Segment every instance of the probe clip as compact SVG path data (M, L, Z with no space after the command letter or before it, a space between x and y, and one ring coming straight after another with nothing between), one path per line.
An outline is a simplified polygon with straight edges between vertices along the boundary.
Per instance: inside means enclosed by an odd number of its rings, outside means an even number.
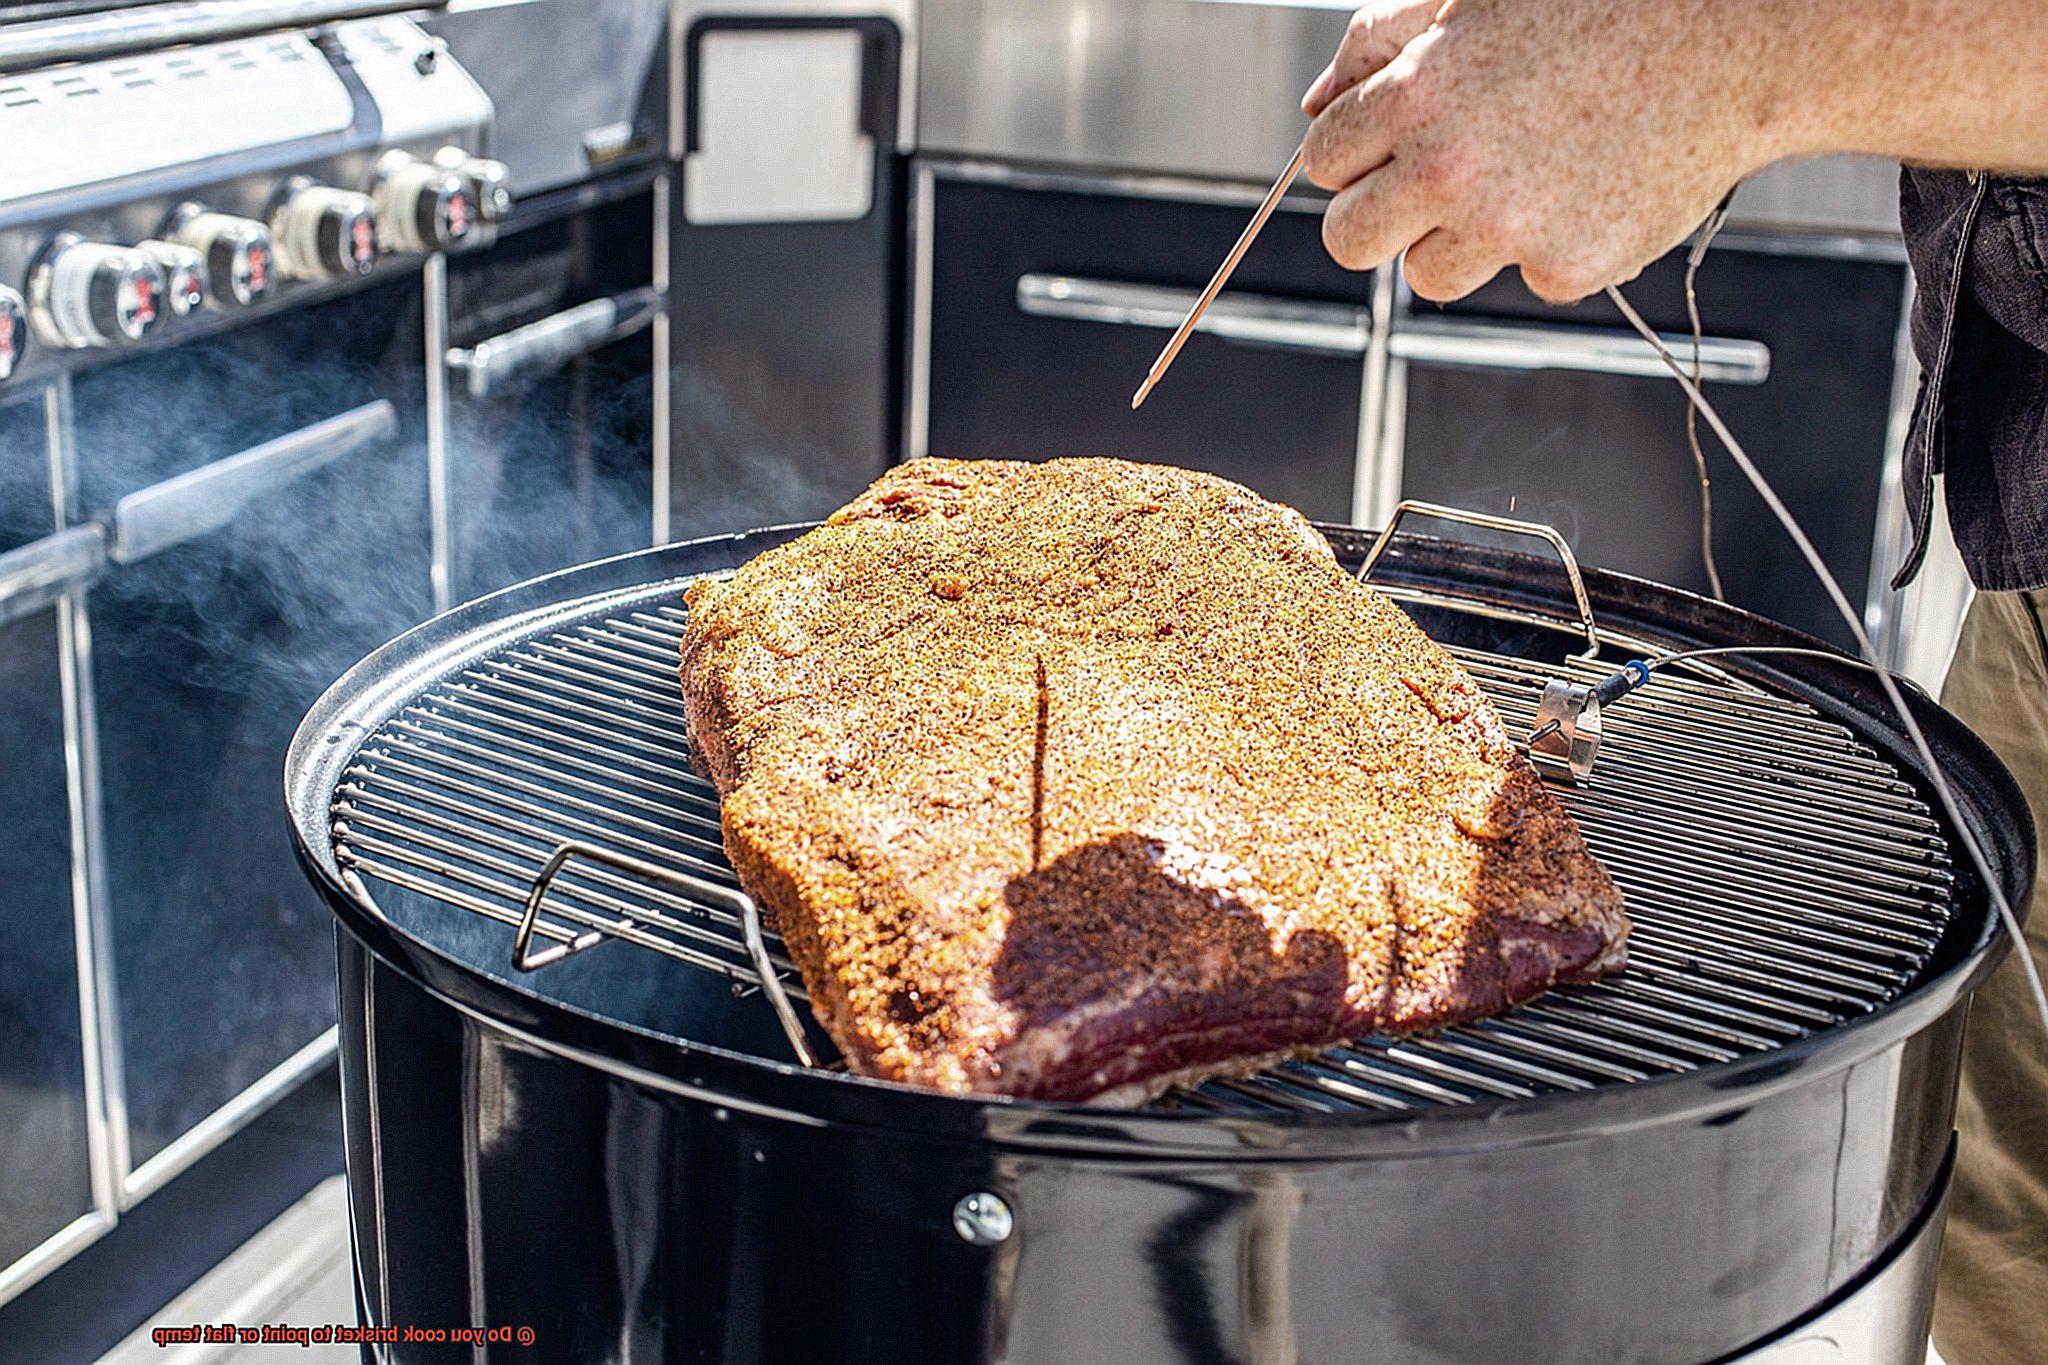
M1631 693L1650 679L1650 664L1636 659L1592 686L1556 677L1545 684L1527 746L1528 756L1540 774L1577 783L1589 778L1603 735L1603 708Z

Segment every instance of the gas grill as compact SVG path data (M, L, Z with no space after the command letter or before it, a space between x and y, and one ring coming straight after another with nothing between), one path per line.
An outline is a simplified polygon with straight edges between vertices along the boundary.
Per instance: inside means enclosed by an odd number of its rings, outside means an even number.
M1949 839L1867 676L1823 659L1731 660L1658 679L1608 716L1598 770L1559 793L1625 892L1635 927L1625 972L1432 1037L1366 1038L1244 1078L1175 1089L1139 1111L945 1097L850 1076L803 1009L801 986L773 934L759 935L721 849L715 790L688 768L676 671L686 580L726 571L799 527L626 556L506 591L405 635L350 673L305 721L287 768L302 856L341 920L345 1094L362 1297L372 1320L532 1321L543 1355L1074 1359L1115 1346L1127 1358L1700 1361L1792 1349L1812 1331L1863 1350L1839 1359L1905 1359L1924 1314L1945 1183L1962 1004L1996 952L1983 888L1949 856ZM1704 645L1811 643L1759 619L1658 586L1566 566L1598 621L1590 647L1556 564L1403 535L1374 577L1462 659L1516 733L1528 733L1547 680L1593 681L1636 653ZM2015 898L2033 862L2021 803L1982 746L1929 703L1923 721ZM1342 559L1363 557L1359 532L1328 530Z

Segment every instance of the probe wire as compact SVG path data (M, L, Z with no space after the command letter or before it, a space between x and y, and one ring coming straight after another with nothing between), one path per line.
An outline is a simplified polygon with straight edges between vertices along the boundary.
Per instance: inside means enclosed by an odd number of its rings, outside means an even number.
M1683 283L1691 335L1691 378L1695 386L1701 382L1703 331L1696 290L1697 276L1708 247L1726 220L1731 192L1704 221L1686 258ZM1718 602L1726 599L1714 549L1712 536L1713 512L1711 481L1706 458L1699 436L1697 411L1690 403L1686 410L1686 432L1688 445L1695 463L1700 489L1700 553L1711 596Z
M1978 837L1965 820L1952 789L1891 671L1878 661L1877 652L1858 614L1854 611L1836 579L1796 519L1677 359L1614 285L1604 291L1626 319L1660 357L1700 417L1704 419L1795 544L1849 628L1863 658L1898 715L1949 820L1994 905L2032 993L2044 1030L2048 1032L2048 992L2034 963L2020 923L1992 870Z

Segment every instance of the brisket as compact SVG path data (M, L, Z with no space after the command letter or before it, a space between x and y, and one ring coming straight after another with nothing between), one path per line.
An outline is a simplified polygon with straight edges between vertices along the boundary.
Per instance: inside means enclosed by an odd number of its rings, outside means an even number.
M1466 672L1386 598L1351 578L1302 516L1209 475L1100 458L1027 463L924 459L895 468L821 527L689 592L681 678L693 755L721 791L725 846L742 883L779 929L818 1018L857 1073L959 1092L1130 1102L1173 1082L1232 1072L1364 1033L1427 1030L1494 1013L1564 980L1618 968L1628 927L1619 892Z

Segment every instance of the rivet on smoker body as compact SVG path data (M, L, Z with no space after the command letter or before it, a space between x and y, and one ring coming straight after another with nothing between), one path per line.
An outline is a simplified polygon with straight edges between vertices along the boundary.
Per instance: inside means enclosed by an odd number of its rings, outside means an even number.
M963 1196L953 1208L953 1227L962 1239L975 1246L992 1246L1007 1240L1014 1228L1014 1216L1009 1206L1001 1197L989 1192L976 1192Z

